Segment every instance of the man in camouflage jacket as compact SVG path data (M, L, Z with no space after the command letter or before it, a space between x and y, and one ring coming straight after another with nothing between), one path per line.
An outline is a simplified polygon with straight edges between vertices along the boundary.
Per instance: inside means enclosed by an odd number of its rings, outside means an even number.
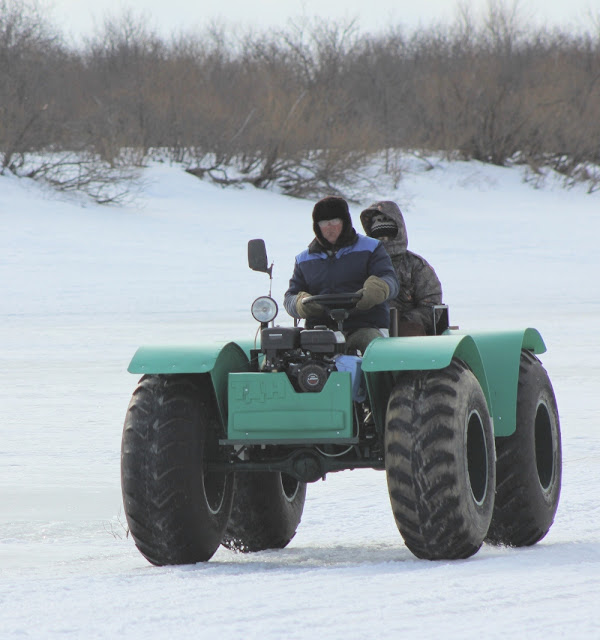
M400 284L399 293L394 299L390 299L390 306L398 309L398 335L430 335L434 333L432 305L442 304L442 289L441 284L433 268L424 258L408 250L407 232L403 216L397 204L391 201L381 201L373 203L359 215L366 234L381 241L390 256Z

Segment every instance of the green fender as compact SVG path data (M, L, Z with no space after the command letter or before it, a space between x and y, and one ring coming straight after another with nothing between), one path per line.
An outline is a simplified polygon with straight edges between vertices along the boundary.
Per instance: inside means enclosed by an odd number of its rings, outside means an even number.
M519 330L464 333L456 331L448 331L439 336L396 338L380 338L373 341L365 352L362 363L362 369L364 373L376 423L380 429L384 428L387 401L399 372L406 371L441 369L449 365L453 357L463 360L473 372L482 387L494 425L495 436L509 436L516 430L516 407L521 349L527 349L537 354L547 351L542 338L537 329L529 328Z
M233 342L200 346L183 345L179 346L142 346L137 350L128 367L129 373L144 374L191 374L196 373L209 374L213 385L223 426L227 425L227 408L228 376L229 372L241 372L249 370L250 342Z

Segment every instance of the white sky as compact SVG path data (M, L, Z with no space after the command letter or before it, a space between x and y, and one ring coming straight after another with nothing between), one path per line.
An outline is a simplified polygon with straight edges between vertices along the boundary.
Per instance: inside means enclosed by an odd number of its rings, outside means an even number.
M380 31L391 23L401 23L409 29L449 21L455 16L459 0L338 0L221 0L217 2L199 0L46 0L56 24L64 34L77 38L92 32L95 25L101 24L106 15L119 15L127 7L149 19L151 25L164 35L205 25L216 19L244 27L255 26L262 29L271 26L284 26L289 19L304 16L341 20L357 18L360 31ZM587 27L590 23L590 13L600 17L600 0L520 0L519 4L523 17L536 24L578 29ZM485 11L489 0L462 0L477 15ZM512 6L512 0L506 0L507 5Z

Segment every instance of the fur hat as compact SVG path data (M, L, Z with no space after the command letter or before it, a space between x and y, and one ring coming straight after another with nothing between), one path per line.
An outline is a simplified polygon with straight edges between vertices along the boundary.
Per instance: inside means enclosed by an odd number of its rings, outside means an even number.
M339 218L343 221L343 226L341 234L336 242L335 247L345 246L353 243L356 238L356 233L352 225L348 204L344 198L337 196L326 196L314 205L312 216L313 220L313 230L319 244L327 249L333 247L324 237L318 223L323 220L330 220L335 218Z
M350 220L350 215L348 205L344 198L336 196L328 196L315 203L313 210L313 221L315 224L323 220L330 220L336 218L340 218L345 222Z

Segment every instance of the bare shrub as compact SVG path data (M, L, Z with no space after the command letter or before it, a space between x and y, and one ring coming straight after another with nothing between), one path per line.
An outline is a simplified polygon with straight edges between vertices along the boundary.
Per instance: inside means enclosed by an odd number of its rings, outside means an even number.
M124 149L123 160L109 164L94 153L89 151L67 152L56 152L44 154L32 154L27 157L20 174L24 177L40 180L61 192L76 192L84 194L100 204L120 204L134 195L137 186L141 184L139 174L132 165Z
M20 0L0 0L0 172L6 170L16 171L22 165L25 153L55 142L63 137L63 127L58 116L57 97L52 85L52 69L65 64L66 56L58 36L53 34L43 18L38 4L34 1Z
M85 52L86 74L85 93L89 96L84 105L85 122L98 154L111 165L123 147L137 147L145 154L150 148L165 145L167 136L163 128L165 92L161 82L167 56L166 46L141 17L137 17L130 11L126 11L118 18L107 18L99 31L87 44Z
M365 154L373 148L372 139L356 108L356 102L344 87L348 50L353 46L351 25L344 28L317 23L309 34L298 26L290 33L279 33L275 39L245 37L240 43L240 56L220 62L220 76L210 75L212 82L204 86L201 104L210 106L204 114L212 129L220 130L224 135L218 139L206 138L193 147L196 163L188 169L196 175L208 176L222 184L249 183L261 188L276 184L285 194L304 196L335 191L344 179L364 163ZM204 65L208 62L211 73L215 68L215 56L204 53ZM230 81L224 83L223 71Z
M136 176L123 160L127 155L123 146L113 152L113 162L107 162L94 152L90 138L93 128L86 128L81 89L85 75L82 62L78 55L67 50L61 39L49 26L39 4L32 0L0 0L0 170L44 181L56 188L65 191L80 191L103 203L121 201L129 191Z
M80 153L83 166L117 177L125 165L142 166L154 153L181 163L193 174L224 184L250 183L259 188L275 187L291 195L310 197L326 193L353 193L374 153L384 157L383 170L396 182L401 178L398 149L409 149L423 157L432 152L498 164L527 163L536 171L547 165L561 172L567 181L595 181L593 167L600 163L600 28L592 20L589 33L576 35L545 29L533 30L519 11L519 4L490 0L486 14L476 20L463 5L454 24L405 33L396 25L377 35L361 35L354 23L302 20L278 31L238 33L218 25L164 41L143 18L129 12L108 19L80 50L70 50L45 22L35 0L0 0L0 170L24 172L55 182L53 170L41 165L32 172L31 158L63 158L70 167L74 153Z

